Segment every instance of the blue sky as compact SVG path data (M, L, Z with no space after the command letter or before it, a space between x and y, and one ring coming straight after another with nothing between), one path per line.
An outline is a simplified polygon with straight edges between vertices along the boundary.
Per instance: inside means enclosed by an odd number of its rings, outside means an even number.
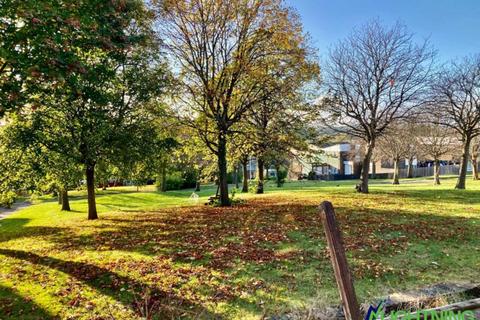
M338 40L348 35L354 27L362 24L370 19L377 18L388 25L399 21L403 23L420 39L429 38L434 47L438 50L439 58L442 62L475 53L480 53L480 0L286 0L287 4L295 8L301 16L306 31L310 33L314 45L318 48L321 57L325 57L329 47Z

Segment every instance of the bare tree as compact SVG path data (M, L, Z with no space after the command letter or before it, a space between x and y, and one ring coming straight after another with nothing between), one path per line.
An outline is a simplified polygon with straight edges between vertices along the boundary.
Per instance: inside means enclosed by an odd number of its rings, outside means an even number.
M354 31L349 37L339 43L330 51L328 64L323 70L326 75L327 98L324 99L324 123L337 131L346 133L365 141L365 150L362 164L361 183L358 189L364 193L368 193L368 182L369 166L374 148L377 140L392 123L406 117L415 109L424 103L435 54L426 40L421 45L414 44L412 34L408 32L405 26L398 23L390 28L384 27L377 21L373 21Z
M408 126L402 123L396 123L390 125L389 129L380 137L378 143L378 147L381 152L382 156L386 159L392 160L394 165L393 184L399 184L400 172L400 163L402 159L406 159L411 153L412 143L406 136L408 132Z
M441 120L441 124L451 128L459 134L463 145L459 176L455 188L458 189L465 189L467 168L472 139L480 135L480 55L468 57L459 62L452 62L440 72L433 86L433 99L436 103L433 112L439 114Z
M479 180L478 167L478 157L480 153L480 142L478 138L479 137L477 137L473 139L471 150L471 154L472 172L472 176L473 180Z
M438 121L434 119L427 122L419 128L417 138L418 148L423 157L433 161L434 165L434 185L440 185L440 162L441 158L455 151L458 146L458 140L455 136L455 132L450 129L438 124Z
M232 127L241 120L245 113L254 106L262 95L262 88L266 80L262 71L265 63L271 58L296 52L298 41L292 41L301 31L297 16L284 6L282 0L254 0L250 1L236 0L167 0L154 2L158 4L160 18L158 26L165 41L165 46L176 65L180 86L178 97L185 107L180 113L192 127L196 128L205 145L217 156L221 206L230 206L227 179L227 139L233 131Z
M416 121L419 119L415 116L406 120L408 121L403 131L404 135L404 143L406 144L405 157L408 162L407 167L407 178L414 178L413 167L413 160L418 159L419 151L417 138L420 133L420 127Z

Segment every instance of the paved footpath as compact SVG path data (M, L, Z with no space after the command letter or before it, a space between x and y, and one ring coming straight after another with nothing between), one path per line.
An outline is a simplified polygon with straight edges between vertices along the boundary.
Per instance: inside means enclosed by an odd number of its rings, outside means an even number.
M31 205L31 203L27 201L26 202L22 202L16 203L13 204L12 208L8 209L2 208L0 208L0 220L19 210L27 207Z

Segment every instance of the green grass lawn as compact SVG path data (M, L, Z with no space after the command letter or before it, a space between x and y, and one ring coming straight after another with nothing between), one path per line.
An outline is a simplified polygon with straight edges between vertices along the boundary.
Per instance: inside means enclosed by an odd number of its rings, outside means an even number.
M480 182L469 181L466 191L453 190L454 178L443 179L441 186L434 187L431 180L405 179L399 187L380 180L372 183L370 195L354 193L354 181L330 182L290 182L280 189L268 184L266 195L236 194L246 201L231 208L216 208L203 205L207 197L216 191L212 186L203 189L198 202L191 199L192 190L160 194L151 189L119 188L98 192L97 200L100 220L87 221L85 194L72 191L71 212L61 212L55 199L36 199L35 204L0 221L0 319L139 319L155 312L154 318L193 318L256 319L292 311L300 311L327 304L338 304L339 300L317 209L318 204L325 199L333 202L340 222L360 302L370 301L393 292L445 281L478 282L480 263Z

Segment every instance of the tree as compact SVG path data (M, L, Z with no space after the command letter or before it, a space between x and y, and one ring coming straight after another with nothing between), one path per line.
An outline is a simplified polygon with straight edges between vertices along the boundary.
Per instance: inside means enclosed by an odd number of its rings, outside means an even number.
M62 211L71 211L69 199L69 190L79 186L82 175L82 168L78 164L71 162L69 158L65 157L65 155L50 151L47 149L42 147L41 153L36 154L40 157L36 159L42 161L43 173L43 179L41 179L37 189L42 190L42 186L50 179L58 188L59 201Z
M280 55L286 56L296 51L298 42L294 41L301 31L298 17L279 0L255 1L231 0L171 0L162 2L158 6L161 18L159 25L167 49L176 63L179 72L180 96L177 102L179 112L193 128L197 129L199 135L210 150L216 155L217 159L220 194L220 202L222 206L230 205L227 180L227 140L232 133L232 129L259 100L265 80L263 70L265 64L270 58Z
M0 53L0 118L9 110L17 111L29 104L34 104L37 93L52 89L51 86L60 87L70 78L78 73L87 71L86 62L94 60L92 54L115 56L119 50L127 49L131 40L125 33L126 26L138 28L142 25L139 18L147 11L137 9L144 6L141 0L84 1L64 0L0 0L0 42L2 49Z
M371 159L377 140L389 127L392 123L405 118L414 110L425 102L424 98L427 91L434 56L434 52L426 41L420 45L414 44L412 34L408 32L405 26L398 23L390 28L383 27L378 21L371 21L340 42L330 51L328 63L324 69L327 94L322 103L325 124L339 132L343 132L365 141L365 150L362 164L361 183L358 189L364 193L368 193L368 178Z
M18 136L10 128L10 120L6 125L0 127L0 206L10 207L14 202L19 191L30 191L34 190L38 180L39 175L38 173L41 169L37 162L35 154L29 150L22 147L18 142Z
M0 50L0 119L9 110L17 111L24 107L26 103L30 102L30 98L39 88L39 84L47 82L54 83L72 72L72 67L77 61L73 52L77 49L64 43L71 44L71 36L78 32L80 21L79 13L91 15L93 11L77 11L83 6L78 2L70 1L48 0L41 1L31 0L0 0L0 42L2 50ZM84 30L88 30L99 21L92 18L92 20L82 22L86 25ZM87 33L83 33L84 44L92 40ZM105 30L110 26L106 23ZM77 41L75 48L79 45Z
M175 154L178 165L184 169L195 175L196 182L195 189L196 193L201 190L201 183L207 181L212 180L216 172L215 160L213 155L206 149L204 144L194 130L193 130L187 126L183 128L179 143L180 147Z
M440 185L440 161L442 157L454 151L458 146L455 136L455 133L443 126L439 124L437 119L432 119L430 115L431 120L424 121L424 123L419 129L417 137L417 140L419 151L423 156L433 158L434 166L434 185Z
M32 136L51 150L69 157L71 162L84 166L87 185L88 201L88 219L97 219L95 195L95 165L101 160L142 151L139 147L144 138L151 134L147 131L152 120L146 107L150 101L157 99L163 93L168 82L168 74L157 47L151 27L151 13L145 9L142 1L130 0L111 3L81 2L74 10L84 10L83 14L90 12L97 26L92 29L90 19L76 23L78 32L72 34L68 45L74 47L76 63L71 66L72 72L55 84L46 83L33 109L23 115L34 123ZM88 34L88 43L83 43L85 34Z
M406 123L403 129L405 149L405 157L408 162L407 167L407 178L413 178L414 174L413 173L413 161L418 158L419 154L417 137L420 133L419 130L419 126L416 121L418 120L418 116L414 116L406 120Z
M460 135L462 143L462 152L459 176L455 188L458 189L465 189L467 168L472 139L480 135L480 55L468 57L459 62L452 62L440 71L432 88L433 98L434 103L431 108L433 113L437 114L441 124L453 129Z
M59 202L62 206L62 211L70 211L68 191L70 189L79 186L81 178L81 171L78 164L72 163L69 158L63 154L49 150L43 141L38 141L35 137L35 128L33 122L25 119L21 115L10 118L8 124L3 128L1 141L9 151L5 153L5 157L2 157L1 162L8 164L9 155L19 156L15 159L15 164L11 163L3 168L9 185L9 191L17 192L22 190L37 191L41 193L48 193L52 191L59 194Z
M308 133L314 132L307 129L313 113L310 104L306 101L308 89L313 83L318 83L319 67L312 59L311 53L308 48L303 48L296 54L292 54L287 57L277 57L270 59L269 64L265 66L264 72L266 81L263 86L261 98L255 107L249 110L246 115L245 120L247 122L246 133L251 141L253 151L257 161L257 188L256 193L264 193L264 176L265 164L271 159L282 154L288 154L291 148L304 149L306 146L300 146L308 137Z
M472 172L472 176L473 180L479 180L478 167L478 158L480 151L480 142L478 138L474 138L472 143L471 152Z
M232 161L238 163L242 170L242 188L241 192L245 193L249 191L249 178L248 166L250 158L253 153L253 142L250 134L249 133L249 127L245 120L237 124L235 132L232 136L230 144L230 154Z
M290 160L286 157L290 155L290 154L283 152L273 156L271 162L275 169L276 173L276 184L278 188L282 187L285 181L285 179L287 175L287 170L290 164Z
M391 125L388 131L386 131L378 141L378 146L381 151L382 155L390 160L393 160L394 167L393 182L391 183L398 185L400 176L400 161L406 158L410 153L412 142L407 139L408 130L405 130L409 127L403 123L397 123ZM415 142L415 139L412 140Z

